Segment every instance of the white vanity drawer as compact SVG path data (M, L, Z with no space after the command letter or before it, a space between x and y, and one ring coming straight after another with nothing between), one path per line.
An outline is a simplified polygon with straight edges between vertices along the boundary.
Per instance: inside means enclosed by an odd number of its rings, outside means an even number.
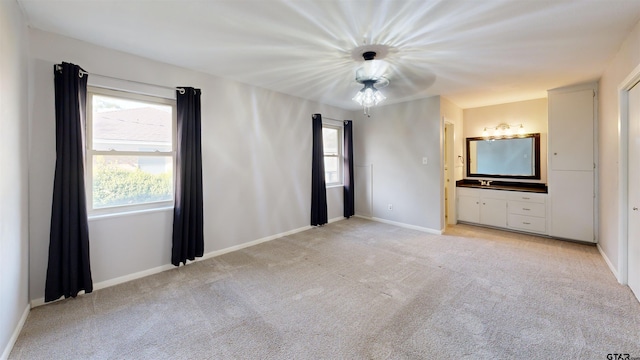
M508 212L511 214L515 214L531 216L540 217L546 217L546 205L543 203L528 202L518 201L508 201Z
M546 201L546 194L533 193L521 192L510 192L509 195L508 199L511 200L526 202L531 202L540 203L544 204Z
M546 233L546 220L545 218L529 216L514 214L508 214L508 227L521 230L542 233Z

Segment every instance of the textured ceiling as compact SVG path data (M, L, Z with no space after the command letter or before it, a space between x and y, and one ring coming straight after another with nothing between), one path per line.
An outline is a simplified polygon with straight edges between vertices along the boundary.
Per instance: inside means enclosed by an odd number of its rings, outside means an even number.
M598 79L607 64L640 17L640 0L471 1L467 0L423 1L295 0L286 1L264 0L157 1L143 0L18 0L32 27L160 61L348 109L359 108L351 99L361 85L355 82L355 70L362 64L361 53L371 47L385 52L384 59L390 65L387 74L391 84L383 89L388 104L441 94L461 107L466 108L544 97L547 89Z

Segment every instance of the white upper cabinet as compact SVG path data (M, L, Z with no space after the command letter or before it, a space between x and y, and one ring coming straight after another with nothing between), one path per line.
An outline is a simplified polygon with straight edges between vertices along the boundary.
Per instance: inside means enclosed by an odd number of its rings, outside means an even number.
M552 170L567 170L588 171L593 170L594 162L594 89L589 89L565 92L549 91L549 163Z

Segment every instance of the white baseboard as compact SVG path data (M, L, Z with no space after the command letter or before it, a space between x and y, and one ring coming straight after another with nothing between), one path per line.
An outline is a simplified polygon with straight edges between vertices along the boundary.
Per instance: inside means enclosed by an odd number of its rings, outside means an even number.
M340 217L338 217L331 219L328 220L328 223L332 223L338 221L345 220L346 218L342 216Z
M599 243L596 245L599 252L603 258L605 262L619 283L624 284L620 280L619 274L617 270L613 265L609 259L606 254L602 249Z
M300 232L308 230L312 228L311 226L306 226L299 228L273 235L238 245L215 251L204 254L201 258L198 258L194 261L200 261L211 258L219 256L227 253L239 250L260 244L266 242L279 238L290 235Z
M15 343L16 342L21 331L25 323L27 318L30 311L30 307L28 303L14 331L2 354L0 357L1 360L6 360L11 352Z
M93 284L93 290L95 291L127 282L162 272L176 267L171 264L164 265L149 269L115 278L96 283ZM45 305L44 298L39 298L31 301L31 309L39 306ZM80 295L85 295L84 289L77 294ZM63 300L65 299L63 298L52 301L53 302Z
M249 247L262 243L293 234L311 229L311 226L305 226L300 228L299 228L273 235L238 245L206 253L201 257L189 262L187 265L195 262L204 260ZM152 275L175 268L175 266L171 264L166 264L164 265L134 273L111 279L94 284L93 290L98 290L141 278ZM44 298L39 298L30 301L31 308L44 305L45 303ZM343 216L329 220L330 223L344 219ZM83 295L85 291L81 291L77 295ZM62 298L55 301L64 300Z
M194 261L200 261L211 258L219 256L227 253L239 250L260 244L266 242L290 235L291 235L308 230L313 227L309 225L303 227L284 232L259 239L238 245L215 251L204 254L203 257L197 259ZM328 223L339 221L345 219L344 217L336 217L338 218L329 219Z
M392 225L405 228L424 232L437 235L442 235L443 231L441 230L437 230L429 228L422 227L394 221L379 218L373 217L372 217L368 219L375 221Z

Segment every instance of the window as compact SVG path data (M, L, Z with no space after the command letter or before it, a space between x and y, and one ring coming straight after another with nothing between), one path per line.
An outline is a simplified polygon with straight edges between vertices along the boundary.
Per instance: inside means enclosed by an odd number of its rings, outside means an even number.
M86 180L89 214L97 214L171 206L173 202L174 176L175 101L166 99L89 87L88 91L87 112L87 139Z
M342 127L327 125L323 125L323 138L324 156L325 178L326 185L329 186L342 185Z

